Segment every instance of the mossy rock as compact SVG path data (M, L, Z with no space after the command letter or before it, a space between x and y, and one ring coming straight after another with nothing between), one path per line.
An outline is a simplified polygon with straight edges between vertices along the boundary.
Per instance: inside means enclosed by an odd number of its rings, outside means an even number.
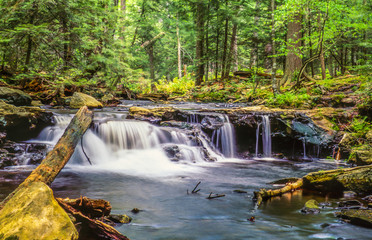
M301 210L302 213L307 214L318 214L320 211L319 204L316 200L312 199L306 202L304 206Z
M89 108L102 108L103 106L102 104L93 97L83 93L79 92L75 92L72 97L70 103L70 107L73 108L78 109L84 106L86 106Z
M367 210L363 209L357 209L359 210L353 209L349 209L351 210L342 210L341 212L337 212L336 215L336 216L341 218L352 224L370 228L372 228L372 210L370 209Z
M120 223L125 224L130 223L132 220L132 218L124 214L110 214L108 218L110 220L116 223Z
M163 121L174 120L177 118L177 114L181 112L180 111L171 107L162 107L149 109L140 107L131 107L129 110L130 115L136 117L157 117L163 120Z
M349 163L353 163L359 166L362 165L367 165L372 164L372 146L369 144L364 144L364 145L357 147L353 148L351 152L350 156L348 160Z
M9 104L11 104L17 106L27 106L31 105L31 102L32 100L30 96L24 92L20 90L10 88L6 87L0 87L0 100L2 100Z
M6 131L9 139L14 140L24 140L34 136L43 128L47 125L50 125L52 120L52 113L49 113L42 109L38 107L17 107L0 100L0 131Z
M74 225L71 221L67 213L62 209L54 198L52 190L45 184L40 182L34 182L29 185L20 189L5 205L3 209L0 212L0 238L3 239L59 239L78 239L78 233Z

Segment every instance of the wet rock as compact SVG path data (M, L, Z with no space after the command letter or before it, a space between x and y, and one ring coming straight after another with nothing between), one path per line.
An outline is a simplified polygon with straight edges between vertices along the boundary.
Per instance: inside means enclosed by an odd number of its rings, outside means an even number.
M208 117L204 117L201 122L202 129L205 131L206 130L215 130L221 128L224 124L224 119L218 116L206 116Z
M140 212L141 210L137 208L133 208L131 211L131 212L136 214Z
M103 107L102 103L101 103L91 96L88 95L80 92L75 92L72 97L70 103L70 107L73 108L78 109L82 107L82 106L86 106L89 108L101 108Z
M120 103L119 99L114 96L114 95L110 93L106 93L102 98L101 101L106 105L112 106L116 106L116 105L120 104Z
M2 100L7 103L10 104L17 106L30 106L32 100L30 96L24 92L20 90L8 88L9 87L0 87L0 100Z
M4 207L0 212L0 238L3 239L78 239L78 233L74 225L67 214L59 205L54 198L52 190L45 184L40 182L33 182L26 187L22 188L6 203Z
M353 191L344 191L343 194L344 198L353 198L357 196L357 193Z
M363 204L357 200L349 200L345 201L341 201L338 205L338 207L348 209L359 209L364 206L363 205Z
M132 218L128 216L123 214L124 215L120 214L110 214L107 218L115 223L119 223L126 224L131 222L132 220Z
M283 185L288 183L292 183L296 182L299 178L296 178L292 177L290 178L286 178L277 180L269 183L270 184L283 184Z
M172 161L180 161L182 157L179 147L176 145L164 145L163 148L168 158Z
M237 193L246 193L248 192L243 190L237 189L232 192Z
M0 154L0 169L3 169L7 167L14 166L18 165L19 163L18 159L13 157L11 157L7 154Z
M131 107L129 110L130 115L135 118L137 119L146 120L153 120L152 117L154 117L160 120L165 121L176 120L178 119L180 115L180 111L171 107L162 107L149 109L140 107Z
M34 136L42 130L46 125L51 125L52 119L52 113L49 113L42 109L35 107L17 107L13 105L5 103L4 101L0 100L0 132L6 132L8 139L15 140L25 140L30 138Z
M308 200L305 204L305 205L301 210L302 213L307 214L316 214L320 213L319 203L315 200L311 199L312 200Z
M337 212L335 216L339 217L352 224L370 228L372 228L372 210L359 210L352 209L348 210L342 210L341 212Z

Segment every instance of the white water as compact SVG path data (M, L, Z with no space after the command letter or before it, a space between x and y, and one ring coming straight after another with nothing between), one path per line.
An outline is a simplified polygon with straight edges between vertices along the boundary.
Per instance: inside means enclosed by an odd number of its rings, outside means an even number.
M224 119L224 123L222 127L213 131L212 135L211 142L215 144L215 148L220 150L223 155L228 158L233 158L235 155L236 149L235 138L234 127L230 122L227 116L224 115L223 118Z
M259 123L257 127L256 134L256 148L255 156L258 157L259 151L259 142L260 130L260 126L262 129L262 147L263 153L262 151L263 157L271 159L272 155L272 148L271 129L269 116L265 115L266 116L262 116L262 123Z

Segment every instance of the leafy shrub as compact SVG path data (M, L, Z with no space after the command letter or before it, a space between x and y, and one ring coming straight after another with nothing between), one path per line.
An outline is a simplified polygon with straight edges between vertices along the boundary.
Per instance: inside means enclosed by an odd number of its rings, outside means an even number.
M268 105L272 107L291 108L293 107L297 108L301 107L305 105L305 103L308 104L311 99L311 96L306 93L301 93L285 92L285 93L274 96L269 98L267 102Z

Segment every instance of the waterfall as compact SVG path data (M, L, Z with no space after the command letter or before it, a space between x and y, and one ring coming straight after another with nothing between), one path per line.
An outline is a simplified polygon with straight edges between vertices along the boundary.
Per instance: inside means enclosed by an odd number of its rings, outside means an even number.
M303 142L303 158L306 159L307 159L306 150L306 139L304 138L302 142Z
M222 154L226 157L231 158L235 156L235 134L233 125L230 122L227 116L223 116L224 120L224 124L220 128L213 131L211 139L211 142L214 143L216 149L220 150Z
M125 121L107 121L109 122L99 123L99 125L95 127L97 135L107 144L109 144L113 150L126 149L147 149L152 147L159 146L160 142L158 134L154 131L154 127L147 122Z
M269 116L262 116L262 133L263 149L263 153L265 157L271 157L272 153L272 149L271 144L272 144L271 139L271 132Z
M269 116L265 116L262 116L262 123L258 123L258 125L256 131L256 141L255 156L258 157L259 148L259 144L260 128L262 128L262 142L263 156L266 157L270 158L272 155L272 149L271 130Z

